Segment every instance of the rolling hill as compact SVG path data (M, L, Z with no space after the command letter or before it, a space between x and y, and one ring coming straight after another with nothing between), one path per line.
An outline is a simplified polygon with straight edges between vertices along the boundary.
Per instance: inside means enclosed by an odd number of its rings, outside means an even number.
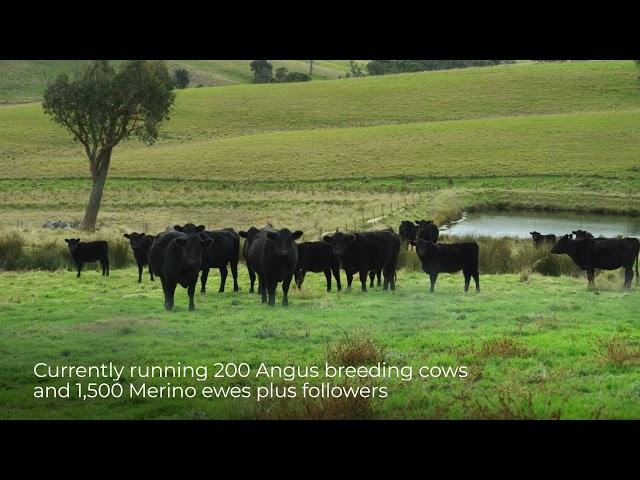
M145 204L162 213L160 222L190 208L183 194L207 181L210 216L255 221L300 218L307 224L322 223L324 218L353 220L354 211L370 211L404 191L429 192L427 210L433 216L444 210L454 213L466 205L497 204L541 208L595 209L632 213L640 210L640 83L632 61L593 61L539 64L533 63L293 84L247 85L196 88L179 91L170 121L162 126L160 140L150 148L131 140L119 146L114 154L104 201L104 216L118 223L135 202L135 192L146 192ZM51 195L58 207L81 213L85 200L87 171L82 151L65 132L43 114L39 103L0 106L0 183L5 193L0 195L0 207L12 220L18 214L40 219ZM305 195L294 195L283 212L278 211L277 192L303 190ZM26 190L32 197L24 200L31 213L20 212L16 200ZM240 189L242 201L224 206L230 190ZM316 203L329 199L330 210L313 210L305 197ZM269 208L246 207L273 193ZM122 187L116 186L121 182L133 182L140 188ZM154 187L168 194L154 195ZM590 188L597 196L584 195ZM78 181L52 182L64 178ZM225 67L233 71L233 62Z
M0 104L7 103L21 103L40 100L46 83L62 73L73 74L86 64L88 60L0 60ZM236 84L247 84L252 82L253 75L249 67L250 60L169 60L167 64L171 71L180 68L186 69L191 73L190 87L231 85ZM349 60L315 60L312 77L315 80L334 79L344 75L349 70ZM271 60L275 70L280 67L285 67L291 72L300 72L309 73L309 60Z

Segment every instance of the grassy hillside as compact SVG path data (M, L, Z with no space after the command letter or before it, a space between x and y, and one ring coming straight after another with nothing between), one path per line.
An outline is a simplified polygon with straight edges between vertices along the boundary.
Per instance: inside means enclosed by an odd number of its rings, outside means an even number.
M438 177L522 175L638 175L633 169L640 170L640 110L634 111L586 113L391 125L371 127L305 130L175 142L163 141L150 148L131 143L115 152L110 175L124 177L185 178L227 180L241 180L250 175L253 180L316 180L409 175ZM82 152L74 145L55 147L43 137L30 144L6 142L6 178L53 177L76 176Z
M101 216L112 224L125 221L141 203L150 207L145 215L160 223L172 215L189 216L190 196L206 185L206 202L197 213L216 225L224 217L232 226L242 222L299 219L307 228L332 222L342 224L371 211L380 211L392 202L403 202L406 192L424 192L423 203L415 208L434 215L441 211L453 214L468 205L509 205L522 207L583 209L632 213L640 211L640 87L633 61L514 65L284 85L252 85L191 89L179 92L172 119L162 127L161 139L152 148L130 141L115 150ZM40 224L39 217L56 213L80 216L90 185L84 181L52 182L56 178L87 178L84 154L65 132L44 115L38 103L0 107L0 137L3 186L0 207L9 223L23 218ZM280 206L277 200L290 191L290 201ZM312 206L322 204L327 208L319 211Z
M86 271L78 281L72 271L0 274L0 350L4 352L0 366L4 386L1 418L369 418L636 419L640 417L638 356L640 342L636 313L640 307L637 287L627 293L598 277L598 295L586 288L585 279L532 276L524 283L515 275L481 276L482 293L462 294L462 275L441 275L435 294L428 294L425 274L400 272L395 294L374 289L363 295L359 290L325 293L322 274L308 274L302 292L292 291L289 309L261 307L257 295L248 295L246 270L241 267L239 283L243 291L197 295L195 312L186 312L186 292L180 288L176 293L176 312L163 312L159 281L137 284L135 269L112 270L111 278L101 278L97 271ZM262 361L272 365L323 365L333 348L368 339L383 350L381 359L391 365L468 367L467 378L416 378L407 382L389 378L365 383L388 387L388 398L361 402L274 401L197 399L101 399L82 401L70 399L34 400L32 386L60 386L65 382L53 379L35 382L33 364L45 361L53 365L88 365L103 361L126 365L204 364L212 368L214 362L247 362L254 372ZM211 379L202 384L188 379L150 379L151 385L247 385L254 388L270 383L266 378ZM275 378L276 385L319 384L322 379L303 379L290 383ZM143 382L128 375L122 383L125 389ZM212 292L219 278L210 278ZM92 305L90 318L85 311L88 302Z
M54 80L56 76L62 73L74 74L88 62L87 60L0 60L0 103L20 103L39 100L47 82ZM167 62L171 71L180 68L188 69L191 74L190 87L205 86L216 86L249 83L254 79L249 66L250 60L171 60ZM344 75L349 69L349 60L315 60L312 76L313 80L334 79ZM285 67L291 72L300 72L309 73L309 60L271 60L275 70L280 67Z

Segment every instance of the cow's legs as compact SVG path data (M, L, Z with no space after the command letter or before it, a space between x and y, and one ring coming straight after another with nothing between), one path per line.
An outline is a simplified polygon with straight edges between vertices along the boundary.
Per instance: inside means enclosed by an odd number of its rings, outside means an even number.
M628 267L625 267L625 277L624 288L630 288L632 283L633 277L633 269L632 265Z
M326 279L326 291L329 292L331 291L331 270L329 269L323 271Z
M256 278L256 274L253 270L249 269L248 270L250 281L250 286L249 293L254 293L254 286Z
M149 270L150 280L153 281L154 281L154 277L153 272L150 266L149 265Z
M80 262L78 263L77 264L77 278L79 278L81 274L81 272L80 274L83 264L84 263Z
M231 263L230 261L230 267L234 285L233 290L235 292L239 290L237 279L238 272L237 269L237 262L232 261Z
M142 279L143 267L143 265L139 263L138 266L138 272L139 274L138 283L141 283Z
M333 271L333 275L336 281L338 291L342 291L341 290L340 271L339 268L333 268L332 271Z
M205 294L206 292L206 285L208 277L209 272L209 268L203 268L201 274L201 294Z
M100 259L100 263L102 268L102 276L109 276L109 262L108 257Z
M166 283L162 277L160 277L161 284L164 296L164 305L166 310L170 310L170 305L168 296L167 291L167 287Z
M171 281L165 281L165 286L166 290L165 295L165 310L172 310L174 306L174 296L177 284L174 279Z
M226 265L219 268L221 278L220 282L219 293L220 293L224 292L225 288L226 280L228 274L228 270L226 266Z
M589 285L593 285L594 283L595 270L593 269L587 269L587 275L588 283Z
M435 285L438 275L438 273L431 273L430 276L430 291L434 293L434 289Z
M395 291L395 272L392 267L388 267L390 268L386 268L383 270L384 276L384 281L383 290L387 291L385 290L391 289L391 291Z
M353 278L353 274L352 274L348 272L344 272L346 273L347 281L347 288L350 289L351 289L352 282Z
M264 289L268 292L268 305L271 306L275 306L275 291L277 287L277 282L272 280L267 280L264 285Z
M197 283L197 275L189 284L187 288L187 291L189 299L189 311L194 311L195 309L194 300L194 296Z
M472 275L473 276L476 288L476 292L480 292L479 279L479 273L477 270L473 272Z
M258 274L258 290L261 295L261 303L267 303L267 290L265 286L264 280L261 275Z
M282 282L283 299L282 303L283 307L287 307L288 305L288 292L290 287L291 279L292 281L292 276L288 276L290 277L285 277L285 278Z
M381 282L382 270L378 270L376 273L377 279L377 287L379 287L381 286Z
M465 279L464 290L465 294L468 290L471 278L471 274L467 271L463 271L464 279Z
M367 292L367 277L368 271L366 270L360 270L359 275L361 284L362 292Z
M371 271L370 273L369 271L370 287L371 288L373 288L374 287L375 271Z

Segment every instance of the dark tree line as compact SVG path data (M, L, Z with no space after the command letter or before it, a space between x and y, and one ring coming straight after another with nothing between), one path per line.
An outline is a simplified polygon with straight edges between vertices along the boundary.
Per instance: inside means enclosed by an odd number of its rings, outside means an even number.
M275 83L296 82L311 81L311 76L305 73L297 72L289 72L285 67L281 67L276 70L275 77L273 73L273 65L266 60L255 60L250 63L250 67L254 74L254 83Z
M489 66L515 62L511 60L373 60L366 65L366 69L370 75L379 75L409 72L414 72L472 67Z
M181 68L175 70L174 75L174 83L176 88L181 89L187 88L189 84L190 80L190 72L185 69Z

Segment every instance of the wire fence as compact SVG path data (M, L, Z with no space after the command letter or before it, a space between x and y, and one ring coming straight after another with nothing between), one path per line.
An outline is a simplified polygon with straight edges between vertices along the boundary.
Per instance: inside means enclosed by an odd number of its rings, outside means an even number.
M374 206L362 207L351 215L351 219L342 224L334 224L332 230L326 230L327 223L325 219L317 221L315 228L306 230L316 232L316 236L319 240L326 234L337 231L350 232L359 231L373 228L378 225L401 213L420 205L427 196L427 192L410 192L400 200L394 200ZM35 221L17 219L13 225L7 227L15 226L17 230L46 228L48 224L55 223L59 220ZM170 222L166 225L159 223L151 224L143 220L139 222L140 232L149 232L158 229L172 228L174 223ZM80 226L78 221L67 221L68 227L48 228L51 231L75 231ZM207 229L211 230L218 227L215 222L203 220ZM97 232L107 225L113 226L98 219L96 226Z
M344 225L336 225L333 231L328 231L318 228L318 239L320 239L326 234L339 231L350 232L365 230L373 227L396 215L422 203L423 196L422 192L411 192L410 197L405 196L403 201L396 200L385 204L381 204L376 207L370 207L370 210L365 209L361 209L358 215L354 215L351 222L345 222Z

